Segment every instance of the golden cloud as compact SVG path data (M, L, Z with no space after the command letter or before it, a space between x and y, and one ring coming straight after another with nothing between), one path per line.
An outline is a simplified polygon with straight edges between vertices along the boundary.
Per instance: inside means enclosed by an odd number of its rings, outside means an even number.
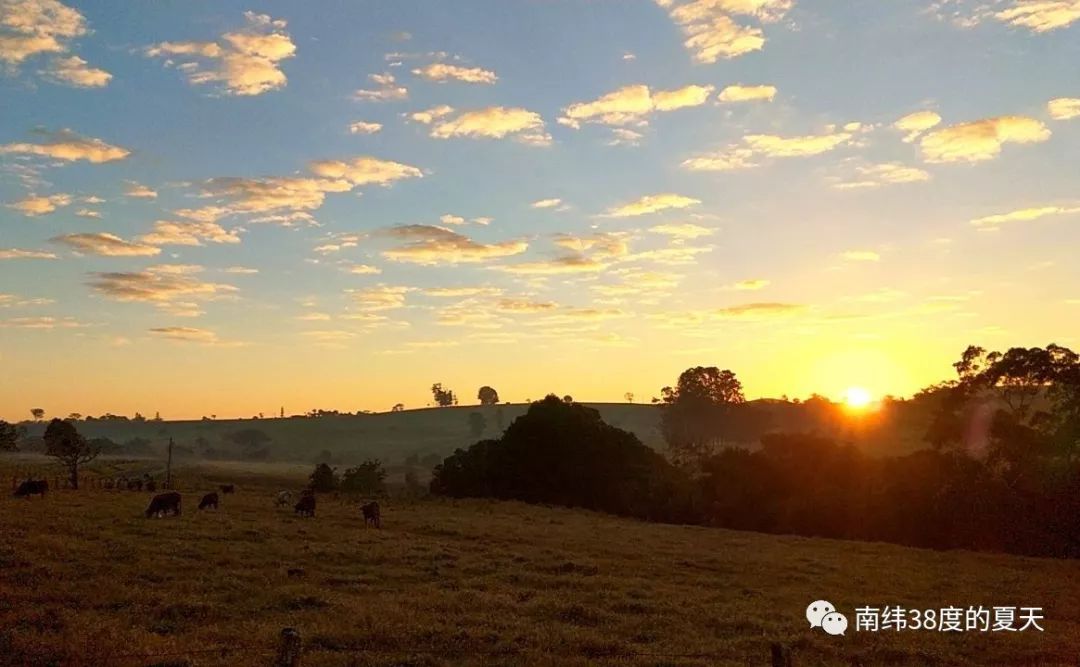
M463 113L454 118L436 122L429 135L441 139L457 137L501 139L510 136L523 143L542 146L549 145L552 139L546 131L544 122L540 115L527 109L496 106Z
M558 123L572 127L578 128L582 122L596 122L612 125L621 125L646 122L645 118L654 111L669 111L703 104L714 89L713 86L690 85L685 87L666 91L650 91L649 87L641 84L626 86L590 102L575 103L565 108Z
M994 15L997 20L1016 26L1027 28L1036 33L1048 32L1066 27L1080 19L1080 0L1012 0L1012 5L1005 9L998 11Z
M32 195L21 200L8 204L8 207L20 211L23 215L34 217L48 214L57 210L58 208L67 206L72 203L72 199L71 195L65 194L55 194L48 196L40 196Z
M493 84L498 80L495 72L476 67L466 67L443 63L433 63L424 67L412 70L412 73L427 80L441 83L450 80L468 83L481 84Z
M108 233L77 233L55 236L49 241L68 245L78 252L103 256L118 257L145 256L152 256L160 254L160 248L142 243L127 241L115 235Z
M797 314L804 311L806 307L800 304L772 302L757 302L732 306L720 309L714 312L714 316L720 319L755 320L777 317L785 317Z
M354 94L354 99L361 101L368 101L383 102L404 100L408 98L408 90L397 83L395 77L389 73L369 75L369 80L376 84L375 88L357 90Z
M833 187L837 189L863 189L874 188L885 185L930 181L930 174L922 169L907 166L897 163L882 163L873 165L863 165L856 168L857 175L850 180L835 182Z
M715 233L715 230L691 223L666 223L652 227L648 231L669 236L680 239L692 239L709 236Z
M167 66L173 57L185 60L179 67L192 85L220 84L225 92L233 95L252 96L283 88L287 83L287 77L280 67L281 62L295 55L296 46L285 31L286 21L249 11L244 13L246 24L244 30L222 34L218 42L162 42L147 48L145 52L148 57L165 57Z
M351 134L374 134L379 132L383 128L382 124L375 122L370 122L358 121L350 124L348 129Z
M598 261L592 258L578 255L570 255L556 258L549 260L498 266L493 268L508 273L520 275L553 275L573 273L592 272L604 271L611 264Z
M766 85L755 85L751 86L737 85L732 85L724 88L720 93L717 98L720 102L731 103L736 103L756 101L772 101L778 92L776 86Z
M558 207L562 205L562 200L559 198L550 198L536 201L531 204L531 207L535 209L545 209Z
M1041 122L1032 118L1021 116L1003 116L954 125L925 134L920 141L924 159L931 163L976 162L994 159L1001 153L1004 144L1009 143L1025 144L1043 142L1050 138L1052 132Z
M158 193L154 190L146 186L133 181L127 183L127 186L125 190L125 195L132 198L153 199L157 199Z
M407 294L415 290L415 288L400 286L379 285L367 288L346 290L347 294L351 295L357 306L363 311L375 311L395 309L404 307Z
M402 225L382 230L381 235L409 242L404 245L382 252L382 256L393 261L404 262L427 265L483 262L492 259L521 254L529 247L526 241L515 240L491 244L479 243L463 235L444 228L428 225Z
M1057 215L1066 215L1080 213L1080 207L1046 206L1018 210L1003 214L992 215L971 220L971 224L977 226L992 226L1012 222L1033 221L1045 217Z
M850 124L841 131L833 129L823 134L788 137L773 135L748 135L743 138L741 145L733 145L722 151L689 159L683 162L682 166L692 171L726 171L753 168L758 166L757 158L780 158L813 156L828 152L848 143L853 139L855 131L862 129L860 124Z
M87 61L77 56L73 55L68 57L60 57L52 59L47 69L40 73L52 81L80 88L95 88L107 86L113 75L102 69L89 66Z
M672 20L681 27L686 38L684 45L692 53L696 62L710 64L722 59L731 59L763 48L765 41L764 32L758 27L741 25L733 19L733 15L750 16L764 23L775 22L782 18L793 5L793 0L656 0L657 4L667 10Z
M894 128L908 134L903 140L908 143L912 142L925 132L939 125L942 121L941 115L933 111L925 110L909 114L897 120L893 125Z
M113 76L106 71L88 66L86 61L76 55L68 55L71 41L89 33L85 18L79 11L56 0L4 0L0 5L0 64L13 72L29 58L46 54L54 56L47 67L41 73L52 82L87 88L105 86Z
M609 217L633 217L671 209L682 209L701 204L700 200L673 193L663 193L644 196L635 201L609 209L605 215Z
M54 253L42 251L38 251L12 248L0 250L0 260L19 259L56 259L57 257Z
M428 125L432 124L436 120L454 112L454 108L447 105L440 105L429 109L409 114L408 117L417 122Z
M203 241L219 244L223 243L234 244L241 240L236 231L228 230L213 222L183 221L159 221L154 224L153 230L148 234L141 236L139 240L143 243L154 245L174 245L201 246Z
M1080 98L1057 98L1048 102L1048 111L1051 117L1055 120L1067 120L1080 117Z
M8 153L34 155L68 161L84 160L93 163L101 163L124 159L130 155L130 150L108 144L100 139L82 137L69 130L65 129L54 133L44 133L48 139L46 143L16 143L0 145L0 154Z
M96 291L112 299L127 302L143 302L161 304L179 299L198 299L202 300L219 298L236 292L237 288L231 285L207 282L202 281L186 272L179 272L166 267L150 267L138 272L107 272L90 274L94 277L88 284Z
M209 330L196 328L172 326L174 327L152 328L148 331L155 336L175 341L184 342L189 342L205 344L215 344L219 342L218 335L214 332Z

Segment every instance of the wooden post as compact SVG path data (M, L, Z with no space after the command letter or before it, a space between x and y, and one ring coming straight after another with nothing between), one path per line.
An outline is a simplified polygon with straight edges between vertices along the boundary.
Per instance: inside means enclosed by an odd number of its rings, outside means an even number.
M173 447L174 442L172 437L169 437L168 454L167 462L166 477L164 485L164 490L172 490L171 466Z
M280 641L276 661L274 667L301 667L302 645L301 635L298 630L291 628L283 628L280 634Z
M792 667L792 656L790 648L778 642L771 643L771 667Z

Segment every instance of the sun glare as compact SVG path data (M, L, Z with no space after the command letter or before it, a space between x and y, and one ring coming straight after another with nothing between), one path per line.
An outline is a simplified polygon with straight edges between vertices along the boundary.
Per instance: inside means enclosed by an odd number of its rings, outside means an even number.
M869 391L861 387L849 387L844 394L844 401L850 408L862 409L868 407L872 402L872 397Z

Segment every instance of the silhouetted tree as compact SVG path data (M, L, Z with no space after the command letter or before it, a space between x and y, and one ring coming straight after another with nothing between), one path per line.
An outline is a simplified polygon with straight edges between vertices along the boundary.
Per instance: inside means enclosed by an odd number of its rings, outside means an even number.
M66 418L70 421L78 421L82 419L82 415L79 413L73 413L75 412L68 414L70 415Z
M632 392L626 392L624 395L624 399L629 403L633 403L634 399L634 393Z
M473 436L479 438L482 434L486 427L486 418L479 412L472 412L469 416L468 421L470 430Z
M574 402L573 396L569 395L564 395L562 399L563 402L569 404Z
M331 468L327 463L321 463L316 465L314 470L309 478L310 481L309 486L313 491L320 492L331 492L338 489L340 482L335 468Z
M397 403L392 407L391 412L400 412L404 411L405 407L403 403Z
M378 459L368 459L359 465L348 469L342 474L341 489L346 492L365 495L382 495L385 491L385 480L387 473Z
M54 458L69 471L71 485L73 489L79 489L79 467L84 464L90 462L98 456L99 450L80 435L72 423L58 419L53 419L47 427L43 437L45 444L45 453Z
M45 415L45 410L42 408L32 408L30 411L34 420L37 421L42 421Z
M734 434L730 420L734 407L745 402L741 384L731 370L720 370L716 367L695 367L685 371L681 374L675 387L664 387L661 392L662 414L661 429L675 460L683 464L693 463L710 454Z
M436 383L432 385L431 390L436 404L441 407L445 407L457 404L457 399L452 390L443 390L441 383Z
M18 441L21 435L19 427L2 420L0 420L0 451L18 451Z
M492 387L485 385L479 389L477 397L482 405L496 405L499 401L499 397L497 391Z

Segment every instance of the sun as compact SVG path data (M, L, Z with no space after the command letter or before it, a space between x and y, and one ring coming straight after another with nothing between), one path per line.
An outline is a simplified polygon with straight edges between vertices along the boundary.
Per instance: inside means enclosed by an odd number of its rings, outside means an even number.
M852 408L861 409L868 407L872 403L873 399L869 391L862 387L850 387L844 391L844 401L846 405Z

